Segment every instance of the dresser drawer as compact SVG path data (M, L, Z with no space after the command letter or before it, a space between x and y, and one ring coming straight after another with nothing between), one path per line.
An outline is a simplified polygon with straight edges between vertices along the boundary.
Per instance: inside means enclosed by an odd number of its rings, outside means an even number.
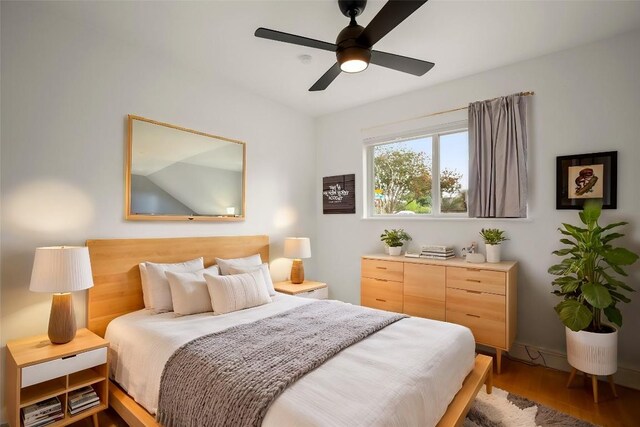
M465 289L475 291L486 292L496 294L505 295L506 287L506 273L498 271L482 270L477 268L457 267L447 267L447 275L446 284L447 288Z
M477 343L502 348L506 348L506 306L505 297L501 295L456 289L447 289L446 300L446 321L469 327L472 331Z
M21 386L22 388L66 375L106 363L107 361L107 348L103 347L97 349L76 354L68 357L64 357L25 367L22 370L22 375Z
M362 259L361 269L362 268L361 276L365 278L381 279L402 282L403 278L404 262L398 262L367 259Z
M381 279L361 278L361 305L373 308L402 313L403 309L403 299L402 290L403 286L402 282L398 282Z

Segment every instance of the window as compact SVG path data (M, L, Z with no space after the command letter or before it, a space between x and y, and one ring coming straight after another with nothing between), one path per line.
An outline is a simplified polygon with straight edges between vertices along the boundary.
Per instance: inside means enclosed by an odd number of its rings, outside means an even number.
M368 216L402 215L445 216L466 216L467 211L468 167L468 132L465 126L451 126L445 131L427 131L419 135L390 141L389 139L370 143L365 150L368 168Z

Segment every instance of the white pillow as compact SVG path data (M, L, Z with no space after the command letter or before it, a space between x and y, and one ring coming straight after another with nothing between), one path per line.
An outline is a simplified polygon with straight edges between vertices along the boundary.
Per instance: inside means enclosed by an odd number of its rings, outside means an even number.
M149 309L151 308L151 305L149 301L148 280L145 263L140 263L139 266L142 287L144 306Z
M276 294L273 283L270 273L268 263L264 263L258 266L247 266L231 267L229 268L230 274L237 274L248 273L256 271L261 271L264 279L267 291L270 296L275 296Z
M254 255L242 258L228 259L224 259L216 258L216 263L219 267L220 273L222 275L226 275L231 274L228 268L233 267L260 266L262 262L260 254L256 254Z
M214 265L205 269L193 272L179 273L168 271L165 273L170 286L173 310L177 315L187 315L213 311L209 294L204 277L205 272L212 275L219 275L218 267Z
M204 274L212 305L214 314L224 314L243 309L262 305L271 302L271 299L267 292L266 286L264 282L263 274L259 271L236 275L218 276L214 276L207 273Z
M152 309L154 312L159 313L173 310L170 287L165 272L169 271L174 272L191 272L204 269L204 265L203 258L201 257L196 259L179 263L168 264L148 262L144 263L144 269L145 273L141 273L143 295L143 299L147 300L149 306L145 303L146 307Z

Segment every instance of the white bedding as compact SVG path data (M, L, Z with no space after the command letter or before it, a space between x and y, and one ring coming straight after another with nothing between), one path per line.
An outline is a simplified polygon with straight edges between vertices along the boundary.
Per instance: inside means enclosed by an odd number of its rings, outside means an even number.
M407 318L395 323L344 350L318 368L312 371L285 390L273 403L264 419L263 426L431 426L437 423L474 364L475 343L471 332L466 328L457 325L418 318ZM251 322L313 301L278 293L269 304L223 315L214 316L208 313L179 317L172 313L153 315L147 310L142 310L119 317L109 324L105 338L110 341L112 377L139 403L152 414L156 413L161 375L166 362L177 348L201 335L225 329L234 325Z

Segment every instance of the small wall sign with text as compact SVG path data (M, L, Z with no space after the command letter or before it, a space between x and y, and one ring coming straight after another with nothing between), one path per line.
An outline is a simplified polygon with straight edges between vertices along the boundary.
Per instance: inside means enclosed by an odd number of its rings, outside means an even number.
M355 213L355 174L349 174L327 177L323 177L323 189L322 193L323 201L323 214L332 214Z
M617 151L564 156L557 157L556 174L556 209L581 209L586 199L596 199L601 201L603 209L616 209L617 205Z

